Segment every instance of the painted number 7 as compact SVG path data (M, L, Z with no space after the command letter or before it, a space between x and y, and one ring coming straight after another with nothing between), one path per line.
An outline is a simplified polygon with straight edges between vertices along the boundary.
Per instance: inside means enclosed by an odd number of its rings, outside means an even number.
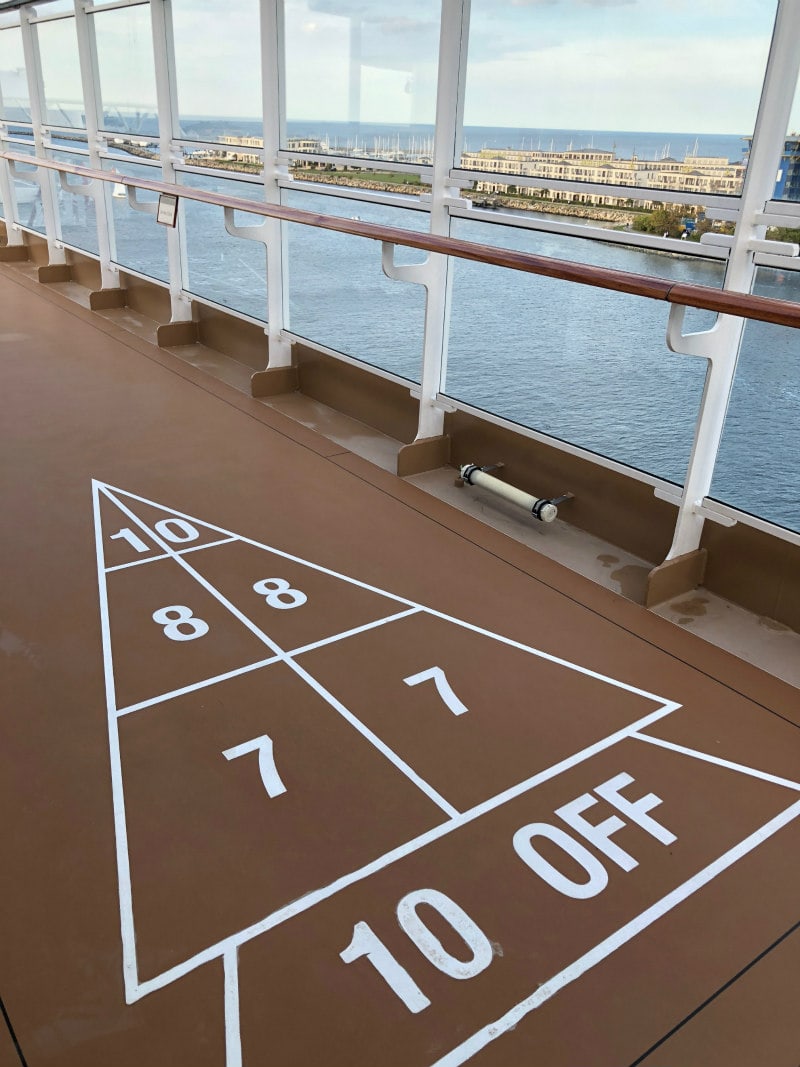
M439 695L450 711L455 715L461 715L467 712L468 708L455 694L446 677L444 670L437 666L428 669L403 679L406 685L412 687L432 679Z
M258 761L261 778L269 798L274 798L286 792L286 787L281 779L274 761L272 740L267 734L243 743L223 751L223 754L228 761L253 752L258 752Z

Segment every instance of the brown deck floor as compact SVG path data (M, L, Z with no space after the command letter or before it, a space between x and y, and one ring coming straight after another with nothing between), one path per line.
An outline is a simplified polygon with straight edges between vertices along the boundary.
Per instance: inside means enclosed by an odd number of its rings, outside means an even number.
M796 1011L800 746L797 691L514 543L275 412L0 267L0 348L2 540L3 837L0 993L21 1054L0 1019L0 1062L59 1067L393 1065L400 1067L543 1064L549 1067L798 1067L800 1032Z

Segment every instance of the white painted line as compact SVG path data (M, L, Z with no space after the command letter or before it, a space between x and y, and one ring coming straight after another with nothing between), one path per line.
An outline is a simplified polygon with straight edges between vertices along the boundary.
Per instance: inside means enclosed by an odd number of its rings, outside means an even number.
M276 655L230 671L186 686L128 706L118 710L117 715L121 717L164 702L171 699L250 672L275 663L283 661L281 657Z
M664 705L668 703L665 698L540 650L402 597L283 551L237 534L178 511L172 511L173 514L215 530L232 538L287 559L355 586L418 609L452 624L472 631L556 664ZM165 511L169 510L163 505L108 485L103 485L106 490L141 502ZM171 548L154 535L143 523L123 507L127 514L156 541L171 553ZM122 508L119 501L114 502Z
M463 814L459 813L334 697L261 630L171 547L152 531L112 493L167 510L162 505L109 486L102 486L105 495L172 557L210 593L269 647L333 707L446 812L451 815L449 821L391 851L368 865L277 911L263 920L223 940L163 973L140 984L135 992L137 999L173 981L206 962L223 954L233 945L241 944L331 896L346 886L362 879L472 820L625 738L676 710L679 704L492 632L369 585L297 557L173 510L172 514L216 530L232 539L241 541L408 606L409 612L420 611L590 677L658 703L660 707L645 717Z
M160 552L160 554L143 559L137 559L121 564L105 568L105 573L109 573L144 565L159 560L172 558L168 555Z
M493 632L430 608L422 608L426 613L463 628L493 639L499 642L584 675L666 706L670 705L672 710L679 708L680 704L668 701L660 696L592 670Z
M106 568L106 573L127 569L132 567L141 566L159 560L174 558L169 553L161 553L144 559L138 559L125 563ZM176 550L174 554L179 555L200 551L209 548L238 541L238 537L232 535L206 544L188 547L184 549Z
M504 1015L481 1029L435 1062L430 1067L457 1067L467 1061L492 1042L519 1024L521 1020L561 990L582 976L700 889L785 826L800 814L800 801L798 801L653 905L540 986L527 998L516 1005Z
M175 555L182 555L194 552L198 552L213 547L226 544L240 540L236 535L230 535L223 538L204 544L189 547L182 549L174 549Z
M224 1005L225 1023L226 1067L242 1067L242 1056L240 1026L239 997L238 952L234 945L224 953Z
M140 983L136 993L138 999L180 978L200 966L222 955L232 945L241 945L325 900L351 885L363 880L509 802L549 780L626 739L632 731L644 728L672 713L672 707L657 711L545 769L461 814L456 818L442 823L329 884L275 911L263 919L215 944L161 974Z
M393 615L381 618L358 627L334 635L287 652L287 656L294 657L299 656L329 644L334 643L370 630L399 620L415 614L419 614L422 609L414 607Z
M765 781L800 792L800 783L764 772L749 766L743 765L697 750L693 749L652 736L636 732L631 734L632 738L674 751L684 755Z
M126 1001L130 1004L138 998L138 979L130 870L118 727L116 719L116 700L111 649L108 603L105 573L102 524L100 512L100 483L92 480L92 490L103 659L106 694L113 810L115 830L116 856L119 891L120 923L123 964L123 977Z
M284 650L184 559L173 552L168 544L152 531L148 531L151 537L165 551L174 557L181 566L220 603L309 685L332 707L354 727L399 770L423 792L443 811L451 817L458 814L457 810L399 756L362 723L318 682L292 659ZM104 490L107 497L142 529L147 529L143 522L127 507Z
M287 552L232 532L182 512L166 508L161 504L101 482L108 491L152 506L165 511L171 510L172 514L207 527L285 559L292 561L350 584L411 607L420 606L405 598L345 575L323 566L306 560ZM140 521L139 526L145 526Z
M460 814L458 809L451 804L376 734L352 713L314 677L298 664L287 658L286 661L305 682L313 689L355 729L379 751L447 815L453 820Z

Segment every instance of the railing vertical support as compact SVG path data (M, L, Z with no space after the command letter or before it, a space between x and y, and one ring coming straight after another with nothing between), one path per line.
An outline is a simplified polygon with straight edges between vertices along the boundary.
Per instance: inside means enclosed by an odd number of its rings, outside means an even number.
M263 141L263 176L264 198L267 203L280 204L281 193L279 183L282 173L278 163L278 155L285 127L284 78L284 45L282 0L260 0L261 34ZM269 346L268 369L291 367L291 343L284 338L283 332L288 326L288 294L286 229L279 219L266 219L266 237L268 318L267 333Z
M94 21L92 16L88 15L82 2L75 4L75 24L78 47L88 147L91 168L102 170L101 148L105 146L100 138L101 111L99 69ZM97 193L94 197L102 289L116 288L119 284L118 272L112 265L115 244L112 212L109 199L111 188L105 183L95 183Z
M750 242L764 237L767 228L755 222L756 215L773 196L776 175L788 128L800 63L800 53L796 43L800 35L800 5L793 0L780 0L754 132L754 137L742 193L739 215L723 288L730 291L750 293L755 274L754 256ZM743 319L722 315L718 329L709 337L707 354L709 365L703 397L671 548L667 556L669 560L698 550L705 521L699 506L710 491L732 388L744 325Z
M159 155L164 181L177 184L178 179L175 167L177 148L173 141L179 125L176 104L174 46L171 4L168 0L151 0L150 7L155 68L159 137ZM176 226L166 230L168 266L172 322L187 322L192 320L191 301L185 290L184 277L186 262L186 248L184 227L180 216Z
M469 18L469 0L442 0L430 223L431 234L450 236L450 218L447 203L459 194L451 185L450 173L459 160L463 111L464 80ZM425 320L417 441L442 435L444 427L444 410L436 403L446 372L451 283L451 267L449 257L431 253Z
M0 163L0 200L2 200L6 227L6 241L9 246L20 246L25 243L21 231L15 223L17 213L15 192L10 173L8 160L2 159ZM6 129L5 123L0 122L0 151L7 151L9 146L5 137ZM0 110L2 107L2 98L0 94Z
M31 6L20 7L20 24L30 101L30 108L36 156L46 158L42 125L46 119L43 81L37 32L31 20L35 13ZM39 177L41 192L43 214L49 261L52 266L66 264L66 254L61 242L60 218L58 211L53 172L47 171Z

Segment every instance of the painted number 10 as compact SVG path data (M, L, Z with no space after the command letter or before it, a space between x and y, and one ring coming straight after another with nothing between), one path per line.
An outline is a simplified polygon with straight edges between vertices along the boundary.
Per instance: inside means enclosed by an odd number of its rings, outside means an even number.
M488 967L493 957L492 945L486 936L462 908L446 895L434 889L420 889L405 895L397 905L397 916L400 926L425 958L441 972L455 979L465 980L476 976ZM390 952L366 922L359 922L354 927L352 941L340 954L341 959L348 964L362 957L367 959L392 990L411 1012L417 1013L428 1007L431 1002L406 970ZM463 961L447 952L436 936L431 932L417 913L419 904L426 904L437 912L461 938L469 952L469 958Z

